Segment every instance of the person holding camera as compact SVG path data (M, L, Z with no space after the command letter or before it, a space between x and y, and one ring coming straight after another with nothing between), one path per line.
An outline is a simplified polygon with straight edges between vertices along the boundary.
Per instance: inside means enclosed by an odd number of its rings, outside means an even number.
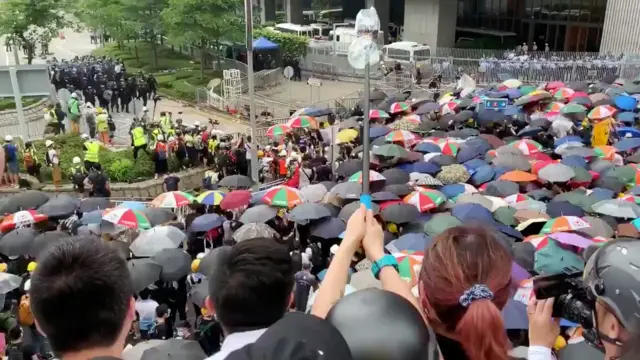
M527 310L529 318L529 360L553 360L551 350L560 332L559 319L564 318L571 321L578 320L584 331L584 339L605 354L604 360L620 359L623 354L623 346L630 341L632 329L636 326L637 320L640 316L640 305L636 289L640 288L640 277L638 277L638 264L640 264L640 239L619 239L607 243L592 253L588 260L582 277L572 281L556 281L555 284L564 285L564 294L555 298L540 299L540 289L534 280L534 290L537 296L530 300ZM542 288L549 288L548 277L544 277ZM589 312L591 316L583 316ZM588 248L585 253L591 253Z

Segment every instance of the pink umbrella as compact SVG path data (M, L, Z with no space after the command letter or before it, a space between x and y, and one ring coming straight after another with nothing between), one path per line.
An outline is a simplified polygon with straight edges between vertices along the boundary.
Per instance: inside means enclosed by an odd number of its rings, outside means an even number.
M556 233L550 234L547 236L563 244L575 246L581 248L586 248L590 245L594 243L592 240L576 234L563 232Z

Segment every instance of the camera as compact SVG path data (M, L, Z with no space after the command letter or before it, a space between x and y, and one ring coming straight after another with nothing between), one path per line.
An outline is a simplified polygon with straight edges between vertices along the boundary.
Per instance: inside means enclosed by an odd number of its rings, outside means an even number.
M594 329L593 316L593 311L596 299L589 288L582 280L583 272L576 268L570 267L564 269L563 273L539 277L534 279L533 283L536 299L540 300L550 298L555 298L552 316L555 318L563 318L569 321L580 324L586 330Z
M158 95L157 95L153 97L153 101L156 102L160 101L162 98Z

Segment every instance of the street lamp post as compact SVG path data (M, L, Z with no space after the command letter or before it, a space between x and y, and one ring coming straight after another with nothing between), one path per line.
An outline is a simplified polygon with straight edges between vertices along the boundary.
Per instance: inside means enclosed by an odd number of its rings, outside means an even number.
M246 34L247 62L248 91L250 104L249 102L250 109L249 112L251 127L251 147L250 151L251 155L251 177L256 184L259 178L258 173L257 145L256 142L257 135L256 128L255 104L254 93L253 54L253 38L252 34L253 26L253 0L244 0L245 12Z

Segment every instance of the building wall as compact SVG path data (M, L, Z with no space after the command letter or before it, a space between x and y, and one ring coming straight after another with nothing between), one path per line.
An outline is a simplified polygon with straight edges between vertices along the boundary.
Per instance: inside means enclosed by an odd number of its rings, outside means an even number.
M455 43L455 33L457 13L457 2L450 0L405 0L404 33L403 40L427 44L433 49L439 46L444 47L452 47Z
M640 17L640 0L608 0L607 4L600 52L605 53L610 52L615 54L624 53L628 54L632 53L636 54L640 53Z

